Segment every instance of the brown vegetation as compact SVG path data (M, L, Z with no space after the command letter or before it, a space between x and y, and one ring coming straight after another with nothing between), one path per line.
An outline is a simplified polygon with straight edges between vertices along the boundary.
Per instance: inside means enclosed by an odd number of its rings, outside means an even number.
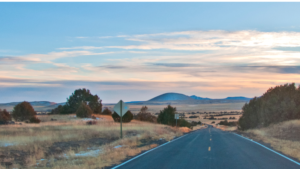
M0 108L0 126L2 124L6 124L11 120L11 116L10 115L6 110L7 109L1 110Z
M182 132L174 128L167 126L158 124L148 123L133 120L129 123L123 123L123 133L124 139L120 140L119 137L120 124L113 121L111 116L93 115L100 119L93 125L86 125L86 121L77 118L72 115L49 115L39 116L43 123L37 124L26 123L21 126L17 125L4 126L0 128L1 139L0 146L0 161L3 166L7 164L15 168L35 167L40 168L99 168L117 163L126 158L137 154L145 150L152 148L162 140L168 141L173 139L174 137L182 135ZM89 152L91 150L101 152L95 155L78 157L79 152ZM11 145L4 147L4 143L10 143ZM57 119L57 121L51 121L51 119ZM118 149L114 147L121 145Z
M274 124L264 128L247 130L243 133L247 134L252 138L256 140L260 140L271 145L275 150L280 151L287 155L294 157L300 160L300 137L299 133L300 129L300 120L292 120L290 121L283 122L276 124Z
M15 106L13 111L12 113L12 117L17 121L22 121L29 120L34 117L35 117L36 113L33 108L29 102L23 101L25 102L20 103Z
M148 113L148 108L147 106L143 106L140 111L135 117L135 119L142 121L146 121L154 123L157 123L157 117L153 115L149 112Z

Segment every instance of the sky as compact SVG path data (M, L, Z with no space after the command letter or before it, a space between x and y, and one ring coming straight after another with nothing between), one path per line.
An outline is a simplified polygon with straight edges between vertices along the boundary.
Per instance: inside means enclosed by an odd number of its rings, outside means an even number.
M174 92L202 97L217 98L224 98L230 96L238 96L253 97L262 95L268 88L287 83L300 83L300 3L265 3L261 2L245 3L221 3L217 2L181 3L106 3L102 2L86 3L14 3L0 2L0 103L23 101L42 101L65 102L75 89L84 88L90 89L92 94L96 94L102 99L103 103L115 103L121 99L125 101L141 101L148 100L158 95L169 92Z

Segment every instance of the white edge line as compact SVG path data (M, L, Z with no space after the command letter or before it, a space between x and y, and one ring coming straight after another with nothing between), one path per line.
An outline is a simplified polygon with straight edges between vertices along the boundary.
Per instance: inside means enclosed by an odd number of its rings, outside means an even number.
M130 159L127 161L116 166L110 169L115 169L133 160L137 158L150 152L156 149L165 145L173 142L174 141L184 137L189 134L185 134L187 135L184 135L180 137L170 141L171 142L167 142L159 146L149 150L145 152L144 153L137 156L131 159Z
M282 157L283 157L293 162L298 165L300 165L300 163L289 158L284 155L281 154L263 145L259 143L248 138L247 138L235 133L232 134L234 134L248 140L265 148L281 156Z

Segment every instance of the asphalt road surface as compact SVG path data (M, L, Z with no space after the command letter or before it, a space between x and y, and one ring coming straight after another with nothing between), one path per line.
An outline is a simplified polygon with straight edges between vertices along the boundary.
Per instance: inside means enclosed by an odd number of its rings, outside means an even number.
M297 164L265 148L239 136L232 133L219 130L209 126L208 128L196 131L156 149L133 160L121 166L117 167L119 169L300 169L300 165Z

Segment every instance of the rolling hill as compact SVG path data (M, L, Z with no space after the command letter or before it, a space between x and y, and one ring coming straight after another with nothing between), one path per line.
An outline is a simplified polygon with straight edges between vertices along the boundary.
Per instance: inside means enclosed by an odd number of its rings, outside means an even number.
M243 96L232 97L228 97L224 99L215 99L199 97L195 95L189 96L179 93L165 93L151 99L147 101L136 101L126 102L127 104L134 105L156 105L177 104L203 104L224 103L232 103L247 102L252 98L241 97ZM34 102L29 102L33 107L35 110L39 112L44 111L48 111L48 112L57 107L60 105L64 105L66 103L58 103L46 101L32 101ZM21 102L12 102L10 103L0 103L0 109L5 109L9 111L12 111L14 106ZM103 105L113 105L116 103L103 103Z
M245 100L249 101L251 98L244 97L240 96L235 96L237 97L228 97L224 99L229 100Z
M36 111L40 112L41 111L50 111L55 108L59 106L59 105L63 105L66 103L58 103L46 101L31 101L33 102L28 102L32 105L35 110ZM20 103L22 102L12 102L10 103L0 103L0 109L5 109L9 111L12 111L14 107L15 106Z
M155 102L159 101L157 102L162 101L183 101L194 100L194 99L186 95L178 93L167 93L160 95L149 100L147 101L157 101Z
M190 96L190 97L197 100L211 100L211 99L206 97L206 98L195 96L197 95L194 95Z

